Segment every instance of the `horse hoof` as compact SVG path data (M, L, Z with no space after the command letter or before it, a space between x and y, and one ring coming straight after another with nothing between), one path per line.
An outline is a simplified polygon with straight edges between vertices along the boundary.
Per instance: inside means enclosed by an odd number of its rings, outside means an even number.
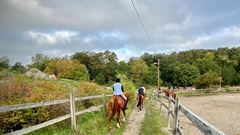
M123 122L125 123L125 118L123 118Z
M118 122L117 124L117 128L120 128L120 124Z

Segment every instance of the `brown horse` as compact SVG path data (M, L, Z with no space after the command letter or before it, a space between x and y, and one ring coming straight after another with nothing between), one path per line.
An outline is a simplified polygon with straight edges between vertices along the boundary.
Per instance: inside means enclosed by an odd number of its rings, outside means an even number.
M126 113L124 109L123 110L124 106L124 101L122 97L118 96L112 96L109 101L109 129L111 129L111 121L113 117L115 114L116 112L117 114L117 127L120 128L120 115L121 109L124 115L123 122L125 122ZM127 98L129 102L129 100L130 94L128 92L124 92L124 94Z
M172 96L172 97L175 101L176 97L176 91L174 90L172 91L164 89L163 92L166 94L164 95L168 97Z
M172 90L172 93L171 91L173 99L175 100L176 98L176 90Z
M144 95L140 94L139 96L138 94L138 102L137 107L140 109L138 110L142 110L143 106L144 99Z

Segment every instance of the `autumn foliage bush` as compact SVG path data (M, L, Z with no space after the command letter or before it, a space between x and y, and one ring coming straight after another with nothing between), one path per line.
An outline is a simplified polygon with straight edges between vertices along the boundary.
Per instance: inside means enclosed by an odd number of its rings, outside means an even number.
M85 65L78 63L80 62L76 60L72 60L52 59L54 60L50 60L47 64L45 71L46 72L50 74L54 74L59 78L65 78L69 79L78 80L88 81L89 79L88 69L87 69Z
M0 80L0 105L7 105L16 104L37 102L50 100L59 99L69 98L69 93L74 91L76 94L76 96L83 96L103 94L104 88L94 83L90 82L79 81L67 80L69 81L63 80L45 80L29 78L24 75L12 74L9 70L4 73L0 72L1 77ZM17 111L12 111L4 113L0 113L0 134L9 132L30 126L38 124L43 122L60 116L65 114L69 114L69 105L68 103L62 104L36 108L30 109L25 109ZM84 108L90 105L94 105L96 103L91 100L80 103L76 106L84 106L79 108Z

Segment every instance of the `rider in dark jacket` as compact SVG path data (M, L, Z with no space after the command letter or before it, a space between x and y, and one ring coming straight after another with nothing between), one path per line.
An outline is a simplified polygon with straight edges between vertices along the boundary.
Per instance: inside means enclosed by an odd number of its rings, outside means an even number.
M139 86L137 99L138 100L140 95L146 96L145 95L145 89L143 85L140 87ZM141 103L139 100L137 106L138 108Z
M145 90L144 86L143 86L139 88L138 91L138 97L141 93L141 95L145 96Z

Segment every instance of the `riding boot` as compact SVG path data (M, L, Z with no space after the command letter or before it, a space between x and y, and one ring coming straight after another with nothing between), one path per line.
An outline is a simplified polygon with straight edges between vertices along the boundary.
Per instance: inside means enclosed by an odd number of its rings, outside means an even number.
M124 110L127 110L129 108L127 106L128 100L129 99L125 100Z

